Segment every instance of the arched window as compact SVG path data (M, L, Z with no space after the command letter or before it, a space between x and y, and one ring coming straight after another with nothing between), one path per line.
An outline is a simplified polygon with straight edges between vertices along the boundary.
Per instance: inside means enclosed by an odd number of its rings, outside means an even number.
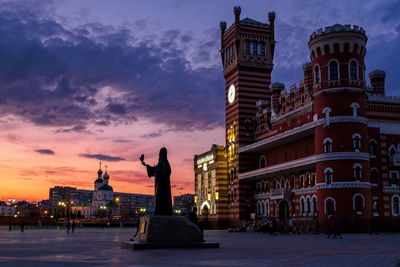
M339 67L337 61L333 60L329 63L329 80L338 80L339 78Z
M321 79L320 78L320 70L319 66L315 66L314 71L315 79L315 83L318 84L319 84Z
M354 177L356 181L360 181L362 177L362 165L358 163L357 163L353 165Z
M252 42L252 54L256 55L257 53L257 43L256 42Z
M305 213L305 208L304 210L305 203L304 202L304 198L301 198L300 203L300 213L303 214Z
M329 107L325 107L322 111L323 114L324 112L325 120L325 126L328 126L330 123L330 112L332 111Z
M371 156L376 156L377 154L377 142L374 140L370 140L369 143L369 152Z
M250 54L250 41L245 41L245 52L246 54Z
M358 115L358 111L360 107L361 106L357 103L355 102L353 103L349 106L353 109L352 110L353 117L357 117Z
M372 168L370 172L371 183L376 184L378 183L378 172L376 168Z
M330 168L326 168L324 171L325 176L325 180L326 184L331 184L333 180L333 170Z
M303 187L304 177L303 176L299 176L299 184L300 188Z
M263 217L265 214L265 203L263 202L261 202L261 213Z
M306 205L307 203L306 208L306 212L307 214L311 213L311 203L310 198L307 198L306 201Z
M267 201L265 201L265 215L268 216L269 212L269 202Z
M353 141L353 147L356 152L359 152L361 148L361 138L360 134L356 133L352 135Z
M393 195L391 199L391 203L392 213L393 216L399 216L400 214L400 205L399 207L400 197L397 195Z
M328 138L325 138L323 144L324 142L324 152L327 153L331 153L332 151L332 139Z
M265 44L264 42L260 42L259 44L258 42L258 54L262 56L265 56Z
M317 211L317 200L315 195L312 199L312 211L314 214L314 216Z
M358 79L357 66L357 62L355 60L351 60L349 66L349 71L350 77L348 77L352 80L354 80Z
M364 205L364 200L362 195L361 194L357 194L353 196L353 208L357 213L358 214L362 214L362 212Z
M261 156L259 162L259 168L263 168L267 166L267 161L265 156Z
M333 215L335 210L336 210L336 204L334 199L330 197L329 197L325 199L325 212L329 217L329 215Z
M372 209L373 215L379 215L379 203L377 199L375 200L373 200L372 203Z
M259 183L258 182L256 188L257 186L257 192L260 193L261 191L261 184Z

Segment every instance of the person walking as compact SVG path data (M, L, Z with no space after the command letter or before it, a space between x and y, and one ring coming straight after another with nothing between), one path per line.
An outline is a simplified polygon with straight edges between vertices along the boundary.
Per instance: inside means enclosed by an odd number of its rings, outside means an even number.
M72 223L71 227L72 225L72 235L74 233L76 225L75 220L73 220Z
M20 225L21 232L23 233L25 228L25 222L23 219Z
M341 220L338 218L336 218L335 221L335 237L339 237L337 238L341 239L343 238L341 234L341 230L342 232L341 227L342 229L341 224Z
M335 230L335 223L334 219L332 215L331 214L328 218L328 221L326 226L326 230L328 235L327 237L329 240L332 235L333 235L333 238L337 238Z
M71 225L69 219L67 222L67 233L68 235L71 227Z
M201 232L203 241L204 243L204 233L203 229L199 224L197 214L197 207L193 207L192 211L189 214L189 220L198 226Z

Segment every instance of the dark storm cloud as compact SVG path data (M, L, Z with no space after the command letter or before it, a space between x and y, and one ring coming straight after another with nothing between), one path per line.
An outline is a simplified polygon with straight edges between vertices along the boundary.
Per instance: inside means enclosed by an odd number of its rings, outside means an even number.
M38 149L34 151L41 154L49 155L53 155L56 153L52 150L48 149Z
M93 159L102 160L112 162L124 161L127 160L121 157L117 157L101 154L81 154L78 156Z
M208 68L192 69L183 52L177 42L192 42L191 36L183 35L177 30L171 30L162 34L159 40L144 42L137 41L133 32L127 29L108 26L97 23L82 25L73 29L69 29L37 11L32 11L10 2L0 6L0 115L14 114L37 125L61 126L59 133L84 131L89 123L101 126L107 126L111 124L128 123L136 121L138 117L150 119L154 122L167 124L177 130L205 129L223 125L224 91L218 89L223 88L223 79L219 68ZM101 91L106 86L112 89L105 98ZM137 27L145 27L145 21L137 21ZM206 60L210 56L200 52L199 56Z

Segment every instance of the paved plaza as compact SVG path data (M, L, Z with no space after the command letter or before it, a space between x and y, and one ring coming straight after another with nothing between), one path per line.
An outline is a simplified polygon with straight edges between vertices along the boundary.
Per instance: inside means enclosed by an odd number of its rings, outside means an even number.
M256 233L229 233L221 231L205 231L206 241L217 241L222 246L218 249L181 249L132 251L119 248L122 241L128 240L135 229L79 229L73 234L68 234L64 231L59 231L55 229L28 229L23 233L14 230L10 232L3 228L0 232L0 266L145 266L156 266L160 267L177 266L184 267L197 266L223 266L227 267L242 266L394 266L400 266L400 233L384 233L372 236L364 234L346 234L343 239L328 239L323 235L279 235L273 238L266 234Z

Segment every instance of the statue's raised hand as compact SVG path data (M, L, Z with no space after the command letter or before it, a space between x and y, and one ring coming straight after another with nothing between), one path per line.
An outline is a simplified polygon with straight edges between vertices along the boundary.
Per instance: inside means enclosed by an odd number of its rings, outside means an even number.
M142 165L147 166L147 165L144 161L144 154L140 154L142 155L139 157L140 162L141 160Z

